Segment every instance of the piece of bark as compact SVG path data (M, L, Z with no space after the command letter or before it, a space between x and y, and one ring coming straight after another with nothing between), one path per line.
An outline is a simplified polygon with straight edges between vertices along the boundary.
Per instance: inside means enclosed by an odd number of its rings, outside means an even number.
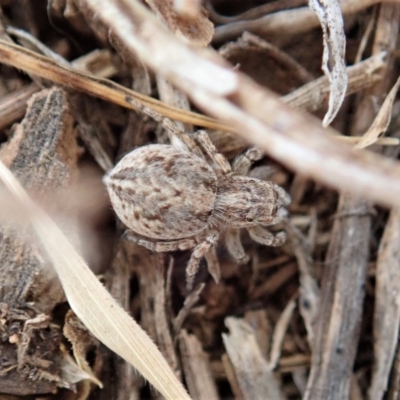
M343 197L338 209L340 213L335 221L330 246L326 260L327 269L324 275L321 292L321 297L314 334L311 372L308 383L305 399L347 399L349 395L351 374L356 353L360 327L360 322L365 289L365 283L369 254L369 243L370 223L369 206L368 202L360 203L359 199L349 195Z
M48 191L65 190L77 177L77 160L79 152L76 140L76 135L72 127L72 118L68 110L67 100L64 92L60 89L54 88L33 97L29 104L26 116L17 129L10 142L1 148L0 157L26 188L44 197ZM21 235L15 236L7 230L3 230L0 251L2 262L2 267L0 271L0 298L12 307L22 307L33 300L37 309L43 312L51 311L56 303L63 299L61 287L51 269L37 252L25 245ZM15 254L20 255L16 260Z
M270 352L272 339L272 328L271 323L268 317L266 310L252 310L246 312L244 317L246 322L252 327L258 345L264 357L268 360Z
M398 340L397 342L397 346L393 364L393 367L391 372L389 386L386 398L388 399L386 400L399 400L400 398L400 343Z
M319 306L320 292L317 282L314 276L314 267L312 261L312 251L306 239L298 229L294 226L289 224L287 227L287 231L291 240L293 251L296 257L299 269L300 295L299 304L299 308L307 330L309 344L312 347L314 343L315 329L315 324Z
M222 334L223 338L224 344L232 364L244 399L252 400L259 399L283 399L284 397L280 390L279 385L272 371L263 357L252 328L243 320L230 317L224 320L230 331L230 334Z
M186 330L181 330L179 337L179 345L182 356L183 369L191 397L195 400L200 400L205 399L210 400L219 399L216 385L211 372L211 368L208 355L203 350L201 344L195 335L191 334L188 334Z
M374 325L375 341L374 345L375 351L375 356L373 376L370 392L370 399L382 399L388 384L393 360L398 340L400 316L400 289L399 285L400 281L399 255L400 245L400 217L399 210L393 210L389 218L380 246L379 254L377 262L376 279L376 297L374 321Z
M103 377L109 381L108 387L98 393L96 397L100 400L107 400L112 396L117 400L125 400L128 392L132 398L140 399L140 391L144 384L143 378L137 374L133 367L119 356L108 351L107 352L105 363L108 365L103 368ZM115 247L115 254L111 266L106 275L106 281L108 284L109 290L112 295L121 305L126 311L131 312L130 301L130 282L133 272L131 266L136 263L136 258L135 251L136 245L132 243L120 240ZM108 379L111 373L113 379Z
M141 303L141 324L150 336L157 344L161 352L179 379L181 378L181 373L177 356L175 350L174 342L169 325L168 311L165 305L168 303L166 299L166 282L164 268L166 254L152 253L144 249L139 248L141 256L136 265L136 270L139 279Z
M63 290L49 262L31 236L27 227L12 228L4 224L0 229L0 299L4 323L1 328L3 338L0 349L2 355L0 381L0 392L16 394L30 394L54 391L57 386L68 385L61 376L61 363L56 361L57 357L61 359L59 345L61 334L59 328L49 324L49 314L58 303L65 300ZM60 88L53 88L34 95L28 104L27 114L22 122L17 128L13 137L0 149L0 158L13 172L27 189L44 198L52 191L66 191L77 177L77 160L79 151L66 96ZM73 230L74 217L69 209L70 220L69 229ZM23 332L30 333L23 341L20 336ZM21 349L27 339L29 343L28 348ZM61 207L52 207L54 211L61 212ZM6 373L8 368L11 373Z

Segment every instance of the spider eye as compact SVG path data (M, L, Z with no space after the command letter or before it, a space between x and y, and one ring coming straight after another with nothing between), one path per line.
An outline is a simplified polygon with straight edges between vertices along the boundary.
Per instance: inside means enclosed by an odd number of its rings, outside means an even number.
M245 216L246 222L250 223L254 223L254 221L256 221L258 217L258 213L257 210L253 209L254 208L250 208L246 210L246 212Z

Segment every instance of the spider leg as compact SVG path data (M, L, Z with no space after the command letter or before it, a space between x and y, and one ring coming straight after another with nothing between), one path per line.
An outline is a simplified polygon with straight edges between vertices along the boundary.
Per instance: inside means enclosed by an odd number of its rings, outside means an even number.
M206 131L200 130L193 134L195 140L201 147L204 151L206 155L210 158L214 165L214 168L218 176L222 176L230 174L232 170L230 165L226 158L220 153L219 153L214 145L211 141Z
M200 148L199 148L194 140L187 134L175 123L170 119L164 116L158 112L142 104L132 97L128 97L127 101L140 111L149 116L159 123L167 131L171 144L174 144L174 139L177 138L184 144L189 151L193 153L202 158L203 158L203 155Z
M233 170L235 175L247 175L253 162L260 160L264 155L262 151L255 147L251 147L244 153L240 155L234 160L233 165Z
M210 249L212 247L216 245L218 241L219 233L214 233L209 235L206 239L195 247L188 264L186 268L186 280L187 288L190 292L193 286L194 278L199 268L199 263L202 258Z
M276 233L278 234L273 234L260 226L255 226L246 228L248 231L252 239L258 243L268 246L276 247L282 245L286 240L286 233L283 231Z
M216 283L219 283L220 281L221 274L220 267L216 251L216 249L213 245L205 255L205 258L207 262L207 265L208 271L213 278Z
M291 202L291 199L288 193L282 188L279 185L275 184L273 185L274 189L278 196L278 198L283 205L285 206L289 206Z
M262 165L263 166L258 166L252 169L248 172L247 176L261 180L265 181L269 181L272 175L276 170L274 167L270 166Z
M236 261L240 264L246 264L249 260L249 256L245 252L241 241L240 234L240 229L230 229L226 231L225 241L226 245L229 252Z
M193 238L187 238L169 241L153 241L145 239L136 234L132 231L126 231L123 235L125 239L132 241L150 250L158 252L168 252L180 250L187 250L196 247L197 241Z

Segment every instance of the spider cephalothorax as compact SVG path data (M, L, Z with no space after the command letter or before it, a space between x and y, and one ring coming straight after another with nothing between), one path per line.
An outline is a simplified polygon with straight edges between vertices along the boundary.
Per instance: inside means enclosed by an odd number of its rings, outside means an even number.
M131 231L127 237L148 248L160 252L179 250L194 249L186 270L188 285L191 286L201 258L216 244L221 231L226 231L225 237L228 250L238 262L243 263L248 260L240 240L239 229L245 228L254 240L264 245L277 246L283 243L286 237L284 231L274 235L262 227L279 223L287 214L285 207L291 202L288 194L275 183L245 176L248 172L252 162L261 158L263 153L253 147L235 160L232 167L222 154L217 152L206 132L200 131L194 137L195 141L181 137L191 151L184 148L158 144L148 145L135 149L124 157L104 179L114 208L118 216Z

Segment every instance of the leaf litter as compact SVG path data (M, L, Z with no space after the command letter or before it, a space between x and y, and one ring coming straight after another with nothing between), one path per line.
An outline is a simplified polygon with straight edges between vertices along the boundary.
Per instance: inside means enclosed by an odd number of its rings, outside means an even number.
M2 159L28 191L30 198L4 164L0 168L4 188L1 192L1 224L25 235L27 241L15 249L3 234L2 245L12 255L33 248L38 281L28 279L31 266L13 256L15 272L26 271L26 292L18 303L18 285L10 292L0 285L0 313L2 326L0 394L67 399L156 398L160 392L165 398L264 398L267 392L271 397L292 399L397 398L399 314L398 299L397 211L400 200L398 150L399 134L397 90L399 73L396 62L399 12L397 3L372 1L310 2L314 12L307 8L306 1L284 0L255 7L249 2L148 2L150 9L135 1L113 1L77 0L60 9L58 2L41 0L54 24L60 28L50 39L43 27L51 25L46 15L28 5L24 18L18 19L20 2L1 4L4 29L0 41L0 62L15 68L2 68L0 106L3 124ZM285 228L290 239L282 248L266 249L242 237L250 262L238 267L222 246L206 258L209 263L219 262L221 269L218 284L208 278L204 267L193 293L186 293L183 270L191 253L154 254L122 239L123 227L112 215L104 191L88 197L91 188L85 183L77 189L68 181L68 191L58 194L49 177L41 190L33 189L22 166L16 163L34 120L24 108L34 91L48 99L44 87L63 87L68 106L68 128L53 128L62 138L59 147L38 147L39 160L31 168L37 180L41 175L39 165L69 163L72 148L79 163L69 171L80 175L89 167L89 177L101 187L101 175L128 151L150 142L166 143L167 118L181 122L188 133L195 127L205 127L218 149L231 160L251 145L258 145L266 155L250 172L255 178L272 180L291 192L290 222ZM42 298L49 296L47 281L60 296L48 297L47 309L34 287L44 288ZM43 126L53 126L57 116L49 110ZM52 280L55 269L63 291ZM70 140L78 134L80 148ZM33 148L40 141L33 136Z

